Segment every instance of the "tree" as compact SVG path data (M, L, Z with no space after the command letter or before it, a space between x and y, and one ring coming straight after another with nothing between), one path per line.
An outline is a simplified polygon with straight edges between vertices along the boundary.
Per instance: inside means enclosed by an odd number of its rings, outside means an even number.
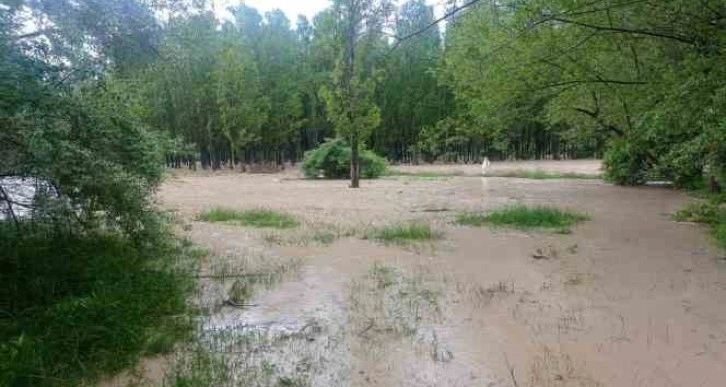
M396 37L404 37L424 29L426 30L415 37L402 42L393 49L385 46L384 65L386 73L386 82L377 89L376 100L381 109L381 125L373 132L371 144L374 149L396 160L416 161L419 153L418 145L422 128L433 126L440 120L449 115L453 107L450 93L447 88L439 85L436 74L442 52L442 41L438 25L425 29L434 23L434 9L422 0L412 0L403 4L396 13L394 31Z
M234 169L236 150L260 140L261 135L258 131L267 118L268 101L262 92L258 71L253 52L248 46L245 38L236 33L233 26L227 25L224 32L224 43L217 55L217 62L212 77L217 96L217 106L219 110L219 125L222 133L229 143L229 168Z
M720 121L713 113L722 110L720 93L724 85L721 69L714 61L723 59L725 41L722 19L724 4L718 1L671 1L601 2L550 0L522 1L485 1L458 20L447 44L446 72L457 95L471 116L489 130L501 134L524 116L536 117L549 131L558 130L563 138L579 143L581 147L601 146L609 142L628 145L628 151L619 153L633 158L634 163L616 163L639 168L638 174L657 172L681 184L699 179L707 164L719 170L724 166L707 161L706 154L720 154L718 147L705 147L704 137L718 139Z
M345 138L351 146L351 155L350 162L351 188L358 188L360 177L360 156L361 144L372 129L380 123L380 111L372 99L379 74L371 68L370 64L366 65L364 56L360 54L371 47L381 35L383 22L391 9L391 4L385 0L334 0L333 7L338 24L339 37L338 35L339 57L335 67L333 90L323 90L330 119L339 135Z

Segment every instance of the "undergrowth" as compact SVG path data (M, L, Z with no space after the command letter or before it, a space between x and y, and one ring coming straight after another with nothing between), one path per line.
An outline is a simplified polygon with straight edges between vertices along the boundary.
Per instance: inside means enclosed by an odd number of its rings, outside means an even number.
M571 227L590 218L586 215L567 210L544 206L530 207L522 205L515 205L503 209L484 214L476 213L467 213L458 215L456 223L460 225L479 227L486 226L500 226L511 227L521 229L536 229L553 230L560 233L567 233L571 232Z
M275 228L284 229L297 227L299 223L298 219L292 215L267 209L260 209L240 210L218 207L201 213L198 217L198 220L208 222L218 222L229 223L244 226L263 228Z
M192 312L187 301L195 287L192 272L199 257L189 244L179 241L163 231L153 238L137 239L113 233L63 233L40 231L34 228L16 228L0 222L0 250L4 253L0 259L0 281L2 288L0 310L0 386L73 386L92 383L101 377L134 366L141 357L170 351L175 342L190 338L193 330Z

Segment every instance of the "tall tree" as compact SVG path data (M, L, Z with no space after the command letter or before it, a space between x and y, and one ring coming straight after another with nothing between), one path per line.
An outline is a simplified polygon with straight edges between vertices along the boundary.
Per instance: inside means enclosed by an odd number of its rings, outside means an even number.
M367 136L380 122L380 111L372 99L376 84L376 71L370 66L365 66L365 56L360 54L373 46L380 37L386 17L391 11L391 3L386 0L333 0L333 6L338 28L339 57L335 68L333 90L324 91L329 117L340 136L346 138L352 148L350 162L351 188L358 188L360 184L360 156L361 144Z
M403 4L398 10L395 16L394 34L399 38L424 30L422 33L395 46L392 52L388 48L385 58L386 81L377 91L377 99L382 115L381 125L374 131L372 138L372 148L396 160L411 160L417 157L421 130L427 126L432 126L448 115L451 109L451 98L447 89L439 85L436 74L442 51L441 35L438 26L428 28L435 20L433 7L428 5L422 0L412 0Z
M724 58L726 42L725 6L722 1L601 1L543 0L523 2L514 0L484 2L459 20L449 43L446 66L459 100L465 103L471 115L495 130L503 130L529 112L538 112L539 120L552 127L570 128L573 136L609 139L611 144L606 160L610 177L621 183L642 183L647 171L655 170L681 184L694 179L698 180L707 164L720 170L724 167L721 147L704 145L717 143L723 123L714 113L723 109L723 67L715 64ZM708 158L721 160L707 162Z
M220 130L229 143L229 168L233 170L238 149L254 143L260 139L259 129L267 119L269 107L268 98L263 95L254 53L247 43L245 38L236 32L233 26L228 24L223 31L223 44L217 55L215 67L212 76L217 97L217 106L219 110L219 124Z

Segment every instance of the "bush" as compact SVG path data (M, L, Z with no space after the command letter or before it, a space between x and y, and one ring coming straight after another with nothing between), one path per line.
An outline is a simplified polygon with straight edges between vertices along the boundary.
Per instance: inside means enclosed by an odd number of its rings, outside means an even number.
M350 162L351 148L341 138L327 141L314 150L306 152L303 162L302 167L304 173L307 178L345 179L350 178ZM370 150L363 150L360 155L360 174L362 178L372 179L377 178L383 175L387 168L387 161Z
M0 385L71 386L90 384L103 375L114 373L134 365L142 356L169 351L175 341L190 337L193 325L187 300L195 288L193 278L195 255L188 245L178 243L169 233L161 232L155 240L148 239L142 244L118 233L58 234L42 231L39 225L20 230L0 221L0 248L3 252L0 262L0 281L3 285L0 313Z
M647 179L647 170L646 155L645 151L639 148L637 144L626 139L617 139L611 143L609 148L605 153L603 162L605 170L604 179L619 185L640 185L645 183Z

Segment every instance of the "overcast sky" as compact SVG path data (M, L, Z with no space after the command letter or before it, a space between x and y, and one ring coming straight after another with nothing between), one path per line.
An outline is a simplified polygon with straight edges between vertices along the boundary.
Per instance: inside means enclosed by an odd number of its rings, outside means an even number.
M297 15L301 14L307 16L310 20L317 13L331 4L331 0L245 0L244 3L259 10L261 14L274 9L280 9L285 12L290 21L294 25ZM220 16L225 15L227 6L243 3L241 0L213 0L215 3L216 13ZM430 4L442 4L443 0L426 0ZM437 9L437 15L441 10Z

